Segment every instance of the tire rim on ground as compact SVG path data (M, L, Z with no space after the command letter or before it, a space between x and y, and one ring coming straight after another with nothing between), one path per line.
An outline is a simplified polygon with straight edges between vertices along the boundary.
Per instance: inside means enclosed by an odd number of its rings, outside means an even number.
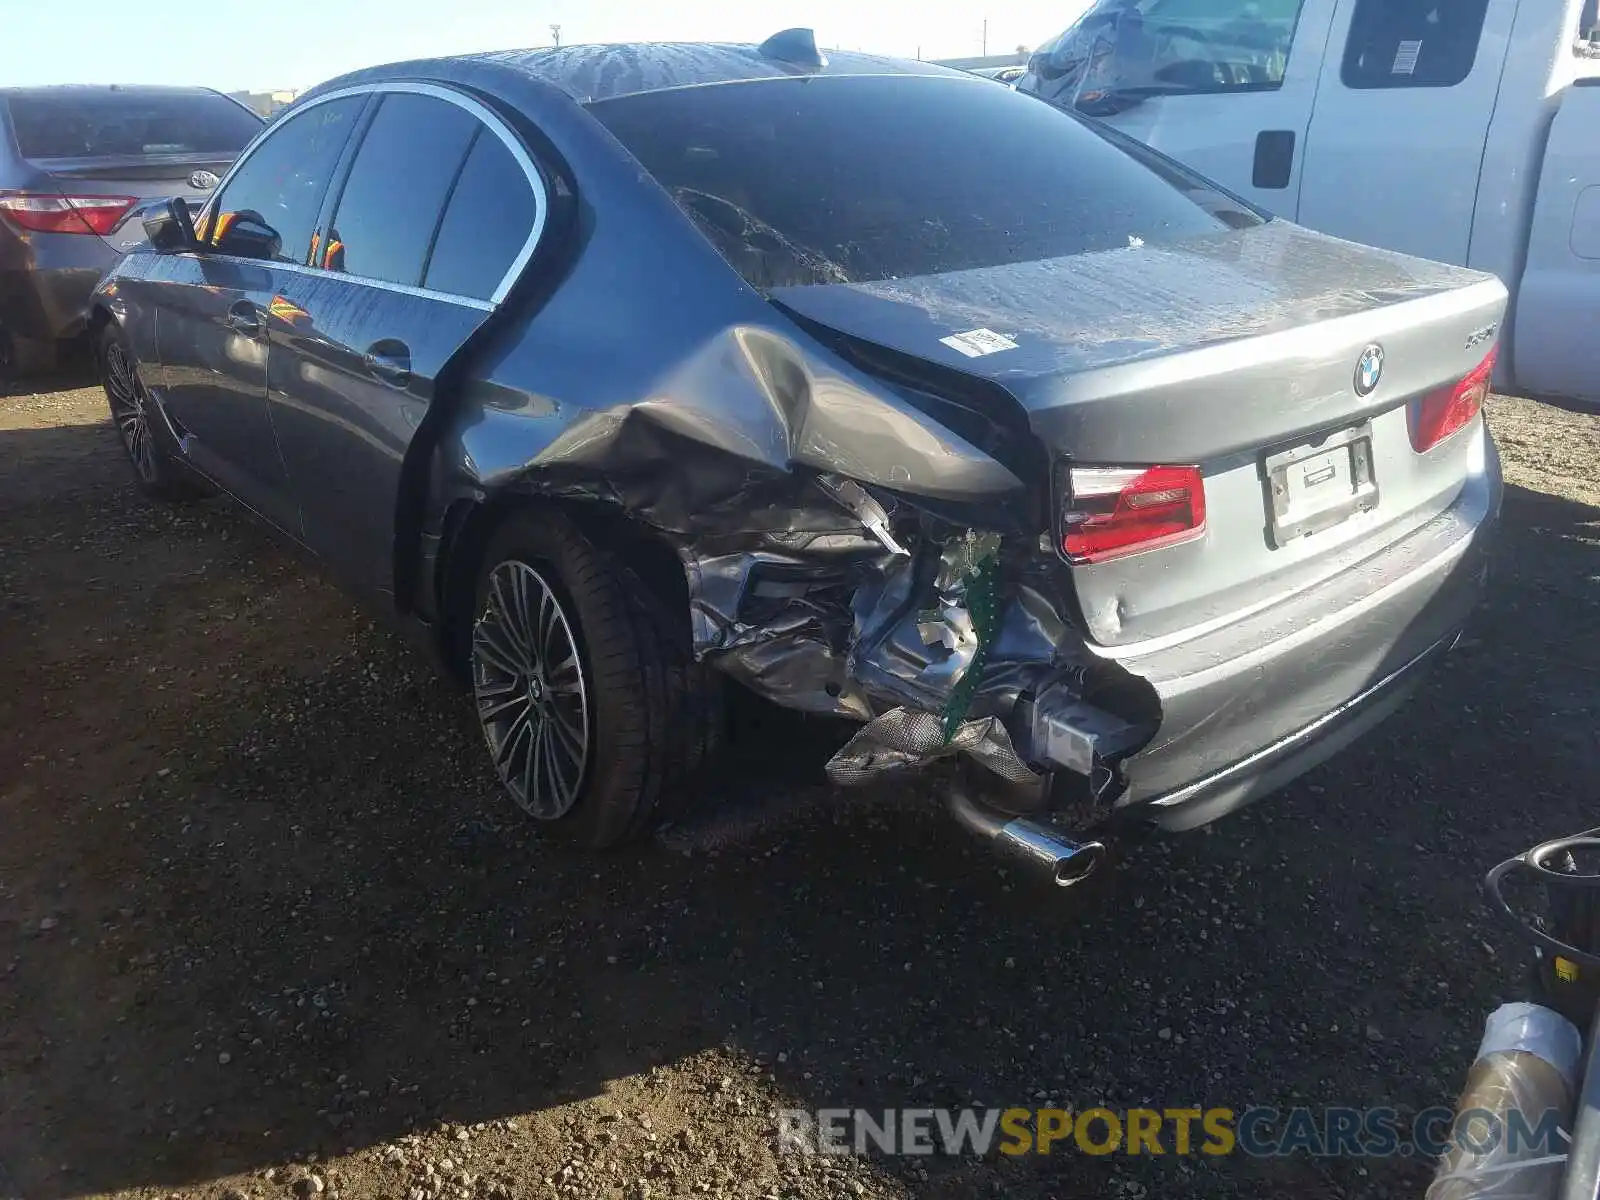
M153 443L146 413L145 394L137 372L122 347L112 344L105 353L105 386L115 422L126 450L140 476L148 482L155 478L156 468Z
M472 655L474 692L478 714L497 773L519 806L538 819L552 820L564 816L578 800L586 777L590 728L584 667L571 623L553 588L534 566L514 560L500 563L490 574L484 609L474 628Z

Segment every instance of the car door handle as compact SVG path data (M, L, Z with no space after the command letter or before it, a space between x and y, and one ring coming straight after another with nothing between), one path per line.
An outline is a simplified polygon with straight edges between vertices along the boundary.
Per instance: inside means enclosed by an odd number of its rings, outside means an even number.
M411 377L411 362L408 348L397 342L385 341L374 344L363 356L363 364L370 375L387 385L399 388L407 386Z
M229 328L246 337L259 338L262 334L262 327L258 311L254 305L246 300L231 305L226 316L226 323Z
M1264 130L1259 133L1256 140L1252 176L1252 187L1265 190L1283 190L1288 188L1292 179L1296 137L1295 130Z

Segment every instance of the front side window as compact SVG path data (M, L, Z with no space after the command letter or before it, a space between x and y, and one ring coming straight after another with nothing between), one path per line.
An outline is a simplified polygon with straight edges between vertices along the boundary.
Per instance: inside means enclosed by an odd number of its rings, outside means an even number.
M1189 238L1260 224L1264 218L1187 171L1050 103L980 79L937 76L818 76L667 90L597 102L589 109L658 181L745 279L758 288L881 280L1011 264Z
M1470 75L1476 58L1489 0L1357 0L1341 70L1343 85L1353 89L1383 89L1456 86Z
M304 262L321 203L340 155L366 98L350 96L318 104L286 118L252 151L225 186L214 207L202 219L197 232L203 242L223 254L296 264Z
M481 123L462 107L431 96L409 93L386 94L357 152L315 265L376 281L419 287L427 257L440 223L447 198L462 168Z
M435 290L489 301L525 246L538 216L538 200L522 166L500 138L484 127L478 133L448 205L427 270L425 286Z
M1098 0L1074 25L1035 55L1031 65L1054 99L1071 101L1087 111L1111 110L1153 95L1275 90L1282 85L1301 8L1301 0Z

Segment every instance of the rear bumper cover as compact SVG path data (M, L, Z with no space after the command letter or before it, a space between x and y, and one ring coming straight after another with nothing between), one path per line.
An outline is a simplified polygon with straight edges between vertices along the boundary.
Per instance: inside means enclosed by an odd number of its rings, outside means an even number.
M1478 439L1471 472L1451 507L1359 566L1244 619L1174 645L1117 653L1119 663L1154 686L1162 708L1161 726L1147 746L1122 764L1127 787L1118 812L1176 830L1200 826L1269 793L1316 765L1389 715L1417 685L1428 666L1453 644L1481 593L1487 565L1485 547L1498 516L1502 485L1497 452L1481 423L1469 436Z
M82 331L85 326L90 301L102 271L94 267L65 267L61 268L7 273L0 280L0 289L8 298L0 312L0 320L18 336L44 340L71 338Z
M99 236L31 233L25 240L5 229L0 230L0 322L16 336L42 340L70 338L83 330L92 293L107 269L115 263L119 254Z

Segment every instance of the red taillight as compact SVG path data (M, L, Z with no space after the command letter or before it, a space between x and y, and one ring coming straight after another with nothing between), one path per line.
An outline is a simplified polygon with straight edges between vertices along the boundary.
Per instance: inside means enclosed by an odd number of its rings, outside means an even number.
M1198 467L1156 466L1143 468L1071 468L1068 477L1068 493L1063 514L1062 550L1071 563L1091 563L1188 541L1203 535L1205 523L1204 481Z
M0 193L0 213L21 228L35 232L104 235L110 233L136 201L135 197L26 193Z
M1489 393L1498 348L1492 350L1481 364L1456 384L1435 391L1411 403L1408 408L1408 421L1411 443L1416 452L1421 453L1431 449L1468 424L1478 415Z

